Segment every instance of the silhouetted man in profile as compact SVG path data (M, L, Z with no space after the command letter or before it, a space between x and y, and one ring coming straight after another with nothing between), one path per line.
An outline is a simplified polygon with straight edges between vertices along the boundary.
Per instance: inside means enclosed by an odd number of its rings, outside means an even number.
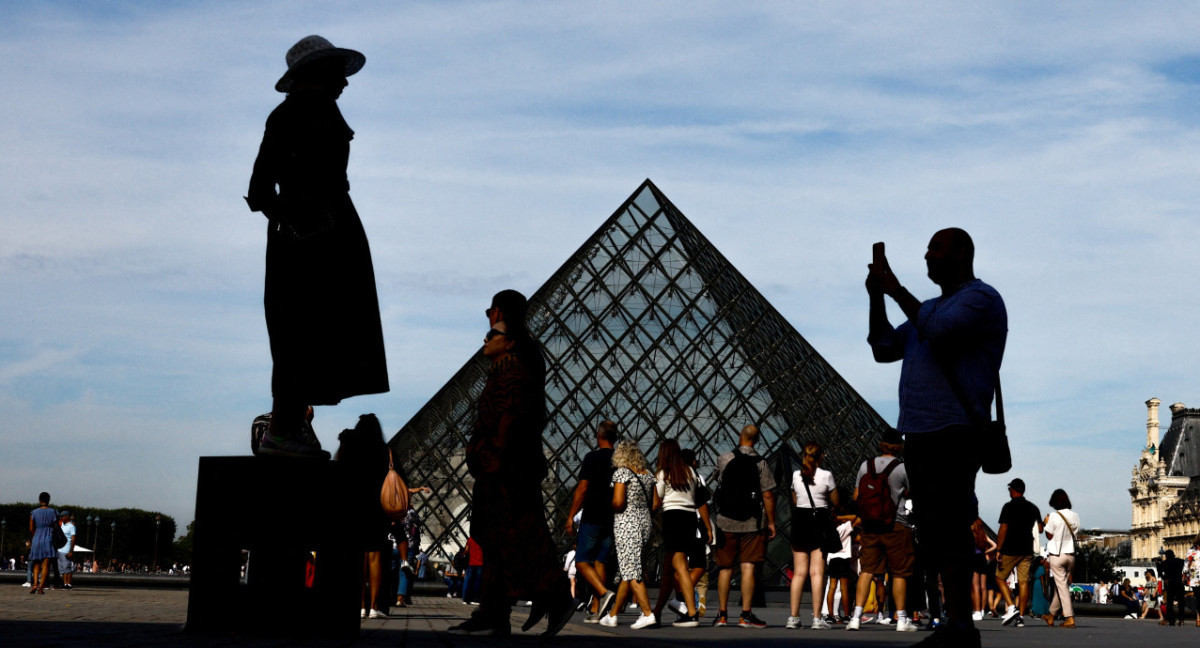
M941 296L922 302L906 290L890 270L882 244L878 243L865 285L870 298L870 342L877 362L903 361L899 391L899 418L896 429L905 435L906 463L917 526L929 540L943 582L948 622L918 645L966 647L981 645L971 618L971 562L974 546L970 527L978 512L973 498L981 454L991 449L981 447L971 422L989 419L1007 334L1007 317L1003 300L995 289L976 278L973 269L974 243L964 230L953 228L939 231L930 240L925 257L930 280L941 288ZM908 320L894 328L888 320L885 296L894 300ZM952 379L973 411L968 412L956 394Z

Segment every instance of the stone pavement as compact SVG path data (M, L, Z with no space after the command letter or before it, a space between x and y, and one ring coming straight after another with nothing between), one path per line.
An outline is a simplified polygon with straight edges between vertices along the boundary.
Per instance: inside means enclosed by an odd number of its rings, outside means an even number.
M734 647L831 646L850 648L864 647L909 646L922 639L927 633L897 633L890 627L867 625L862 632L787 630L782 627L788 611L777 604L755 611L772 626L765 629L713 628L707 625L693 629L660 628L634 631L627 628L635 615L621 615L622 626L612 629L583 624L580 614L552 642L518 633L526 610L518 607L513 616L518 635L504 640L452 636L445 630L465 618L471 609L455 599L418 596L415 606L394 610L391 619L363 621L359 640L304 639L243 636L196 636L181 632L187 616L187 590L100 587L83 587L68 591L49 591L44 595L32 595L18 584L0 583L0 646L70 647L239 647L264 648L281 646L330 647L503 647L569 645L573 648L611 648L631 639L650 648ZM1108 618L1078 618L1080 627L1069 631L1031 622L1024 629L1004 628L995 619L981 623L983 645L989 648L1045 647L1074 648L1121 645L1192 646L1200 642L1200 629L1193 625L1171 628L1159 626L1156 621L1130 621Z

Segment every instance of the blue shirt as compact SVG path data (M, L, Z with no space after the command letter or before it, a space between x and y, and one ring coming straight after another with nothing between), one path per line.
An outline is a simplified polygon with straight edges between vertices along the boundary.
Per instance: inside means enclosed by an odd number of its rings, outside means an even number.
M978 421L990 420L991 405L1002 360L1008 328L1006 311L1002 298L996 290L978 279L973 279L948 296L930 299L921 304L916 322L907 321L895 329L884 318L872 328L868 339L878 362L903 360L899 390L899 417L896 427L901 434L932 432L956 425L970 425L973 419L964 409L946 377L943 366L952 373ZM935 358L936 353L942 360L941 365Z

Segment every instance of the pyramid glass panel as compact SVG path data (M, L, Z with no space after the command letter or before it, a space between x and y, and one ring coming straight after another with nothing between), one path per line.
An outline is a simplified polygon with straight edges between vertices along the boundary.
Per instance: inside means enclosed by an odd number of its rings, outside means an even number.
M885 422L648 179L529 299L529 326L547 353L547 421L543 446L551 471L542 484L548 521L564 555L574 540L561 532L584 455L591 450L597 423L611 418L654 462L659 444L668 437L696 450L704 478L711 479L718 455L735 447L741 427L754 422L762 430L758 446L777 476L777 537L770 545L762 583L783 584L782 570L792 562L788 542L790 477L806 441L817 441L826 448L825 464L841 485L851 487L858 464L873 454ZM389 442L414 483L432 486L434 495L413 502L423 522L422 544L436 557L449 557L466 543L473 481L465 470L464 450L474 419L476 401L486 379L486 360L477 352ZM659 574L659 533L652 534L648 574Z

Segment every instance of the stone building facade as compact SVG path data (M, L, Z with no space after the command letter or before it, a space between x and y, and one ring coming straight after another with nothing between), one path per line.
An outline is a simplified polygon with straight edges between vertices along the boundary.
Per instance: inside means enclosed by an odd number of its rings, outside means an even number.
M1136 562L1148 561L1159 556L1160 550L1171 549L1182 557L1200 531L1200 437L1200 409L1190 409L1180 402L1171 405L1171 423L1165 435L1160 436L1159 407L1162 401L1152 398L1146 402L1148 412L1146 442L1132 476L1130 489L1132 514L1131 535L1132 559Z

